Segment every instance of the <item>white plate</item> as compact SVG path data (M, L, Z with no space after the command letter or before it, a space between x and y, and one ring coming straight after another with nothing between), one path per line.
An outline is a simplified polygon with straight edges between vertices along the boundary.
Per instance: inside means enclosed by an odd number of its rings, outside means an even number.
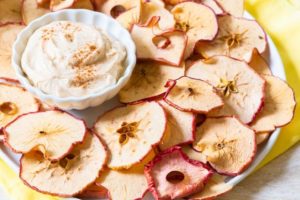
M277 139L280 133L280 129L278 127L274 132L269 139L264 145L259 148L255 159L252 163L250 167L244 172L242 174L232 178L229 178L225 181L232 186L234 186L240 182L253 172L254 170L265 157L271 150ZM119 104L116 97L106 102L100 106L94 108L90 108L82 111L72 111L70 112L81 118L85 119L90 127L92 126L98 116L104 112L114 107ZM267 54L271 70L274 76L276 76L284 80L286 79L283 64L280 57L279 53L270 37L268 35L268 42L269 46ZM14 154L2 144L0 144L0 156L17 174L19 170L19 161L20 155ZM247 12L245 15L246 18L253 19Z

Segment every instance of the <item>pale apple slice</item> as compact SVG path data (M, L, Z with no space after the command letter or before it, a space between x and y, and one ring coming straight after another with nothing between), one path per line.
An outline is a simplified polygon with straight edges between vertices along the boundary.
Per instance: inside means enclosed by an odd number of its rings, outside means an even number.
M176 79L184 75L184 69L161 64L157 63L149 62L139 62L136 66L132 75L129 81L126 85L119 93L119 98L121 102L125 103L136 102L142 100L154 99L158 97L163 95L167 90L165 86L168 80L172 79Z
M18 86L6 84L4 83L0 83L0 130L19 116L25 113L38 111L40 106L40 102L30 93L25 90L25 89Z
M177 109L188 112L203 113L207 113L215 109L221 108L224 104L222 99L217 93L214 87L206 82L199 79L190 78L185 76L176 80L172 80L170 84L169 90L168 90L164 99L167 103Z
M214 0L199 0L199 3L201 3L209 7L214 11L216 15L220 15L224 14L224 11L222 7Z
M74 5L73 3L72 8L79 9L83 9L94 10L94 7L91 1L92 0L75 0Z
M52 11L56 11L72 7L75 2L75 0L51 0L50 3L50 10Z
M243 18L236 18L229 15L228 15L218 17L219 31L216 38L210 42L200 42L197 44L196 51L200 54L210 57L216 55L226 55L240 60L244 60L247 62L249 62L251 58L253 50L256 48L259 53L263 53L266 49L267 44L267 40L266 35L264 31L256 21Z
M193 160L189 159L182 151L180 147L176 146L164 151L157 155L150 163L146 165L145 170L145 175L147 179L149 185L149 189L152 193L155 199L175 199L179 198L184 197L202 189L211 176L212 174L211 170L206 166L200 162Z
M265 82L247 63L224 56L216 56L211 58L215 62L210 63L200 60L196 62L187 70L186 75L190 77L201 79L216 87L220 95L222 95L225 103L223 107L208 114L210 116L224 116L233 115L239 118L243 122L247 124L253 121L253 120L263 105Z
M211 200L216 198L230 191L233 187L232 185L225 183L226 176L223 176L218 174L214 174L205 186L203 191L200 192L195 194L188 197L189 200Z
M22 22L21 11L21 5L19 0L1 0L0 3L0 25L6 24L9 23L20 23Z
M28 25L31 21L41 16L50 12L50 9L42 7L39 7L36 1L37 0L26 0L22 1L22 7L21 14L22 12L22 17L24 24Z
M44 157L40 152L34 151L23 155L20 161L20 177L25 184L33 189L47 194L64 197L71 197L80 193L91 184L95 181L106 162L107 158L107 153L105 147L96 135L88 134L82 144L76 145L74 149L58 161L53 162L46 159ZM64 142L65 144L69 140L61 140L59 138L61 144L55 148L62 148ZM63 122L67 123L68 120Z
M273 132L264 132L260 133L256 133L256 141L257 145L259 145L263 143L269 139L269 138L272 133Z
M196 115L192 113L188 112L184 112L177 109L169 105L164 101L160 100L159 103L164 109L167 115L167 130L165 135L159 146L160 150L164 150L170 147L181 144L191 143L194 141L194 137L196 125Z
M255 70L258 74L272 75L272 73L267 62L263 57L264 56L260 55L257 49L254 49L251 59L249 63L249 66Z
M242 17L244 12L244 0L215 0L227 13L233 16L240 17Z
M130 168L125 170L116 170L106 169L101 176L97 179L96 184L105 187L108 191L109 195L109 199L115 200L119 199L126 200L134 200L143 199L148 190L148 186L146 178L144 174L144 167L148 162L152 160L155 155L153 150L149 155L140 162L134 165Z
M218 173L227 175L231 176L235 176L243 172L250 165L254 158L256 153L256 141L255 132L251 129L240 122L240 121L233 117L221 117L217 118L207 118L205 122L201 126L197 128L196 135L196 139L192 147L206 156L206 159L210 164Z
M114 169L130 168L133 165L141 161L152 150L152 146L158 145L162 139L166 128L166 117L163 109L157 102L146 102L133 105L127 105L122 107L118 107L106 113L99 118L95 124L94 128L97 134L103 138L107 145L111 155L108 163L108 167Z
M148 24L150 19L151 20L154 17L160 17L160 19L158 23L158 27L162 30L174 29L175 25L175 21L173 16L164 6L163 2L162 2L158 0L147 0L142 3L142 11L140 21L141 24Z
M140 21L141 9L141 0L108 0L103 2L100 9L98 9L99 11L104 13L114 18L124 27L128 29L131 29L132 25L137 23Z
M14 70L11 65L11 61L12 47L17 35L25 26L18 24L6 24L8 25L4 25L0 26L0 78L6 79L12 81L17 81L17 78Z
M19 117L14 121L6 126L3 131L5 136L5 142L14 152L19 153L27 153L33 150L37 150L44 154L44 157L50 160L59 160L70 152L75 145L82 142L87 132L85 122L76 118L65 112L58 110L51 111L45 111L25 114Z
M188 57L193 53L196 43L200 40L210 40L214 39L217 34L218 30L218 24L216 16L212 9L202 4L188 1L189 2L184 2L176 5L171 11L176 21L176 28L182 31L186 32L188 39L187 47L186 48L184 58Z
M284 126L290 122L293 118L296 105L295 96L293 91L286 82L274 76L264 75L263 77L266 81L266 88L264 106L255 119L250 125L252 129L259 133L260 132L267 132L274 131L276 127L280 127Z
M139 59L154 60L162 62L170 65L179 66L181 63L186 46L187 38L184 32L180 31L176 31L172 30L156 34L155 30L160 19L155 17L149 21L149 24L145 25L134 25L131 32L131 35L136 45L137 51L137 56Z
M194 149L193 149L191 144L186 145L182 146L182 150L189 158L193 160L197 160L198 161L206 164L207 163L206 156L200 152L199 152Z

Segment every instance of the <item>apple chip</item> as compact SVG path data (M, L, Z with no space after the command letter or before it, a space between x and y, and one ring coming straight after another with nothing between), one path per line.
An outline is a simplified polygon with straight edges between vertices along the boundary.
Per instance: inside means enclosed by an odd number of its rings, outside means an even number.
M75 2L75 0L51 0L50 3L50 10L52 11L56 11L72 7Z
M231 176L235 176L243 172L250 164L254 158L256 151L256 143L255 132L240 122L240 121L233 117L220 117L218 118L207 118L205 122L201 126L197 128L196 135L196 139L193 145L193 148L206 156L206 159L210 164L218 173L227 175Z
M20 161L20 177L26 185L37 191L48 194L64 197L71 197L80 193L91 184L95 181L105 164L107 159L107 155L105 147L101 142L97 136L88 133L83 143L76 145L74 149L58 161L50 161L44 158L43 154L37 151L33 151L23 155ZM67 139L61 140L61 144L55 148L61 148L63 143L68 141ZM67 123L68 120L63 122Z
M187 77L182 77L178 79L171 81L172 83L164 99L168 104L180 110L189 112L202 113L207 113L213 110L221 107L224 105L222 99L217 93L214 87L207 83L201 80Z
M93 4L92 4L91 0L77 0L77 1L75 0L74 5L73 3L72 8L79 9L83 9L94 10Z
M140 100L153 99L157 97L161 96L168 90L165 87L165 85L169 79L176 79L180 77L184 74L184 69L161 64L157 63L149 62L143 62L137 64L131 77L128 83L122 89L119 94L119 98L121 102L126 103L135 102Z
M257 145L259 145L263 143L268 140L268 139L270 136L272 132L265 132L261 133L256 133L256 141Z
M189 200L211 200L216 198L230 191L233 187L234 186L225 183L226 176L218 175L219 174L214 174L205 186L203 191L200 192L195 194L188 197Z
M27 25L32 21L37 18L41 16L50 12L50 9L38 6L36 0L23 0L22 3L22 10L21 10L23 22Z
M99 11L110 16L114 18L124 27L128 29L131 29L132 25L138 23L140 19L141 11L141 0L108 0L103 2Z
M133 165L140 162L152 150L152 146L159 144L162 139L163 138L166 126L166 117L163 109L157 102L145 102L133 105L127 105L122 107L118 107L102 115L97 121L94 127L96 133L103 138L107 145L111 155L110 160L108 163L108 167L114 169L130 168Z
M218 25L216 16L214 12L208 7L202 4L194 2L184 2L176 5L171 11L173 14L176 21L176 29L186 32L188 39L187 46L185 52L184 58L188 57L193 53L196 43L200 40L213 40L216 35L218 31Z
M160 104L164 109L166 113L167 117L167 130L165 135L159 146L161 150L164 150L172 146L173 146L181 144L192 143L194 140L195 129L196 123L196 115L192 113L188 112L184 112L177 109L169 105L165 102L163 101L159 101Z
M159 0L147 0L142 3L142 11L140 21L141 24L148 24L150 19L151 20L154 17L160 17L160 19L158 23L158 27L162 30L164 30L173 29L175 26L175 21L173 15L164 7L164 3Z
M0 15L0 27L2 24L13 23L20 23L22 22L21 13L21 5L19 0L1 0L0 3L0 10L1 8Z
M199 152L192 148L192 145L189 144L187 145L182 146L182 151L191 159L196 160L198 161L206 164L207 163L206 156L203 154Z
M216 38L210 42L199 42L195 50L200 54L209 57L216 55L224 55L249 62L251 58L253 50L256 48L259 53L263 53L267 47L266 35L264 31L256 21L243 18L236 18L228 15L218 17L219 31Z
M184 197L202 189L210 177L211 177L212 173L205 165L200 162L193 160L189 159L182 151L180 147L176 146L168 149L156 156L150 163L146 165L145 170L145 175L147 179L149 185L149 189L152 193L155 199L175 199L179 198Z
M6 84L4 83L0 83L0 130L19 116L25 113L31 112L35 112L39 110L40 104L38 100L30 93L25 90L25 89L18 86Z
M17 24L6 24L8 25L4 25L0 26L0 78L3 78L9 80L16 81L17 79L15 72L11 65L11 61L12 47L17 35L24 27L23 25Z
M108 197L109 196L108 191L107 189L102 186L95 183L92 183L94 184L88 186L85 190L77 195L76 194L76 198L85 199L104 199ZM102 171L101 176L104 174Z
M190 77L201 79L209 83L217 88L225 103L221 109L213 111L208 116L224 116L233 115L239 118L243 122L247 124L250 123L263 105L265 82L256 72L249 67L247 63L224 56L216 56L209 59L215 61L212 63L207 63L206 61L200 60L196 62L187 70L186 75Z
M244 12L244 0L215 0L227 13L233 16L240 17L242 17Z
M257 132L269 132L275 130L276 127L281 127L289 123L292 119L294 115L294 111L295 109L296 103L293 90L286 83L280 79L274 76L264 75L263 77L266 81L266 88L264 106L255 119L250 125L252 129L253 129Z
M51 111L45 111L25 114L19 117L14 121L5 127L4 131L5 137L5 141L12 150L17 153L27 153L33 150L39 151L43 154L45 158L54 161L56 161L62 158L68 154L76 144L80 143L83 141L86 134L86 127L84 121L78 119L63 111L57 110Z
M249 66L253 69L259 74L272 75L272 73L267 62L259 53L257 49L254 49L251 59L249 63Z
M187 38L184 32L180 31L171 30L163 32L162 33L159 29L159 33L155 33L155 31L158 31L157 27L157 23L160 21L158 17L153 17L147 25L134 25L131 32L131 35L136 45L137 51L137 55L138 59L147 59L159 61L170 65L179 66L181 63L186 46Z

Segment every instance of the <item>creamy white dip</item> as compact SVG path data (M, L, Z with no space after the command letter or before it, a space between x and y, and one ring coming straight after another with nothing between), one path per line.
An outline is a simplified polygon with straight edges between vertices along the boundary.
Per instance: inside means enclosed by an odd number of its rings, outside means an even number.
M35 31L29 39L21 60L22 68L32 85L42 90L43 92L61 97L68 97L72 96L76 97L96 93L111 85L116 83L124 71L124 64L126 56L126 51L123 45L118 41L109 37L106 33L99 29L81 23L77 23L66 21L56 21L42 27Z

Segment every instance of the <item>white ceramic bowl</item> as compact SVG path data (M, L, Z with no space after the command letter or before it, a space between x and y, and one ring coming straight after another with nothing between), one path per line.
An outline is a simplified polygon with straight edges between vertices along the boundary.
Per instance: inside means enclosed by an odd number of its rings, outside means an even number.
M112 18L98 12L80 9L69 9L60 11L47 14L31 22L18 36L13 46L12 59L12 65L16 72L18 78L22 85L29 91L45 102L63 109L83 109L96 106L101 104L105 101L110 99L117 94L120 90L128 81L136 64L136 47L128 31ZM40 27L57 20L66 20L74 22L80 22L88 25L92 25L105 31L113 38L117 38L125 47L127 51L126 68L123 74L117 82L117 83L108 87L97 93L79 97L59 97L45 93L38 88L34 87L26 77L21 66L21 58L27 44L27 42L31 35Z

